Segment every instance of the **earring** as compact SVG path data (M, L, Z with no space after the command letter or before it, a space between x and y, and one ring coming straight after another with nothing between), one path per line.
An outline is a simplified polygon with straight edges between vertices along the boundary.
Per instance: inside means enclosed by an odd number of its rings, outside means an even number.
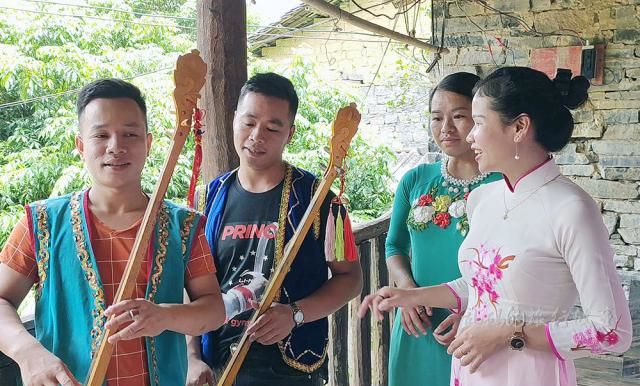
M520 158L518 151L518 142L515 142L515 144L516 146L514 159L517 160L521 159Z

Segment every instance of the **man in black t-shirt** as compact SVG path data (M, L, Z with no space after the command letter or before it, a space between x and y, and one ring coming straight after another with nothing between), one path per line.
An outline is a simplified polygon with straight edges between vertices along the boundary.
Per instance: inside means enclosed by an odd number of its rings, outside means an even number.
M220 269L217 274L219 280L223 280L220 288L225 295L234 290L234 296L225 297L228 322L215 332L218 342L216 356L216 363L224 363L229 355L229 347L238 341L243 333L252 314L251 301L260 299L266 287L267 281L274 270L273 261L278 225L278 210L282 194L283 182L264 193L253 193L244 189L234 175L229 182L230 186L227 198L227 203L223 214L215 252ZM241 291L239 287L249 290L250 296L247 291Z
M208 184L204 199L207 222L205 232L214 255L228 320L223 327L202 337L200 346L191 341L188 385L202 385L212 377L212 371L224 368L234 345L246 330L253 343L236 379L235 386L259 386L264 385L311 386L322 385L325 378L328 335L327 316L337 310L362 291L362 270L354 255L347 254L347 261L335 261L344 255L336 252L337 239L344 237L345 250L356 251L348 225L344 235L330 231L325 239L325 229L333 229L333 218L348 221L344 207L330 194L325 200L288 273L276 303L251 326L247 326L253 307L261 298L268 280L282 256L285 243L289 241L309 204L319 181L310 173L287 164L282 159L283 151L295 132L294 120L299 100L289 79L272 73L256 74L243 85L234 119L234 145L241 161L238 169L220 176Z

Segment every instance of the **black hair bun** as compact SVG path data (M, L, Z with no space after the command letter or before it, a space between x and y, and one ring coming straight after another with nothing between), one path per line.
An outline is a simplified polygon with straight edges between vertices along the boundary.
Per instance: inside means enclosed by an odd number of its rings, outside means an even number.
M583 105L586 101L588 97L588 90L590 86L589 80L583 76L577 76L571 79L570 76L570 71L565 70L568 74L561 73L561 70L559 70L556 77L553 82L560 95L560 102L569 109L575 109Z

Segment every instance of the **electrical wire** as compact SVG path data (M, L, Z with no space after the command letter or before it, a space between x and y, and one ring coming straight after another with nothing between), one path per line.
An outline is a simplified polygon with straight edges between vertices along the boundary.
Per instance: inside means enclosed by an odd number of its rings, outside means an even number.
M491 49L490 41L488 37L488 33L481 26L474 22L471 18L466 12L464 8L460 5L459 0L456 0L456 4L459 9L464 15L468 21L478 29L482 34L486 44L487 44L489 54L493 63L497 67L499 65L495 59L492 48ZM506 54L505 56L505 63L506 61Z
M112 22L124 22L132 24L173 28L181 28L195 30L195 27L138 22L130 20L124 20L86 15L67 14L0 6L1 9L56 16L79 18L86 18ZM189 18L175 17L169 15L151 14L121 10L105 7L75 5L43 0L22 0L27 2L79 7L106 10L131 14L140 16L159 17L164 17L172 19L180 19L189 20ZM0 104L0 110L20 105L22 105L70 94L76 93L82 88L79 88L57 93L16 101ZM352 34L347 31L339 31L335 29L330 31L327 38L322 37L304 36L295 36L296 38L307 39L315 39L329 41L347 41L367 43L384 43L384 40L371 40L331 38L331 33L343 33ZM279 38L293 37L294 33L305 32L321 32L307 29L336 19L329 19L301 28L291 29L291 32L284 34L275 34L255 32L254 35L263 36L271 36ZM383 55L367 92L367 96L378 74L389 47L392 43L392 39L388 39ZM407 8L403 12L396 15L394 26L395 30L399 15L407 12L421 2L421 0L417 0L412 6ZM136 75L127 79L132 79L148 75L159 72L170 70L170 68L166 68L147 73ZM394 0L389 0L382 3L371 6L366 9L361 7L361 12L390 2ZM277 26L268 26L268 28L283 28L288 29L291 27ZM361 33L354 33L356 34L370 36L378 36L380 35Z
M260 33L255 33L255 35L262 36L272 36L277 38L273 40L276 40L282 38L294 38L299 39L320 40L325 41L323 40L337 41L350 42L373 43L384 43L384 40L366 40L360 39L334 38L330 38L318 36L304 36L289 34L282 34ZM405 44L400 42L395 42L392 44Z
M142 17L157 18L191 21L195 22L197 18L169 15L145 13L108 7L97 6L78 4L63 3L59 2L43 0L21 0L24 2L55 5L66 7L73 7L80 8L101 10L134 15ZM354 35L373 36L380 36L378 35L364 32L331 30L313 30L309 32L319 33L324 32L328 33L331 32ZM280 25L269 25L247 24L247 28L271 28L298 31L300 27L288 27ZM143 25L164 26L171 26L173 25L157 24L152 24L146 23ZM77 15L73 14L74 17L86 17L83 15ZM115 21L123 21L120 19L108 19ZM36 10L28 10L20 9L24 12ZM392 0L388 0L382 4L394 1Z
M396 1L398 0L387 0L380 3L374 4L364 8L365 9L360 9L353 12L354 14L357 13L372 9L378 7L385 5L392 2Z
M372 8L371 6L366 8L358 4L355 0L351 0L354 5L361 11L367 12L369 14L375 17L385 17L390 20L394 20L395 18L396 17L405 13L412 9L415 5L419 4L422 0L417 0L413 3L411 7L409 7L403 11L396 12L394 15L390 16L382 13L380 14L376 14L369 10ZM375 6L379 6L381 4L379 4Z
M389 38L386 46L375 73L367 89L367 91L364 97L361 102L361 105L365 105L366 99L367 101L368 96L373 84L375 81L378 75L387 52L392 40L393 39ZM393 25L392 29L394 32L399 18L399 15L397 15Z
M73 89L62 92L54 93L22 100L21 100L0 104L0 110L2 110L13 107L17 106L45 100L70 94L74 94L80 91L82 87ZM173 67L167 67L160 69L123 78L121 79L127 80L131 80L158 73L169 71L173 69Z
M197 30L197 27L182 26L175 24L164 24L140 22L129 20L99 17L89 15L69 14L60 13L26 9L0 6L0 9L12 10L22 12L64 17L93 19L110 22L114 22L150 26L154 26L166 28L179 28L191 30ZM322 21L303 28L298 28L279 26L265 26L274 29L286 29L291 32L279 34L257 32L252 32L251 35L263 36L294 37L317 39L324 39L324 37L320 38L295 36L297 32L316 33L334 33L346 35L354 35L370 37L379 37L379 35L364 32L332 30L318 30L308 29L327 21ZM342 39L341 41L362 41L354 39ZM37 1L35 0L23 0L26 1ZM363 41L367 43L372 41ZM328 19L330 22L332 19Z
M435 54L434 58L432 62L426 70L426 73L430 73L433 69L439 62L442 57L441 53L444 47L445 35L446 20L446 16L443 11L443 14L441 30L440 43L438 51ZM424 52L423 50L423 54L424 56Z
M404 20L406 33L407 35L415 38L416 30L417 25L420 6L414 6L416 5L414 2L413 11L413 25L411 22L409 13L409 9L404 9L406 10L402 13ZM404 2L399 6L407 8L408 4ZM418 3L419 4L422 0L419 0Z
M94 9L111 11L155 18L160 18L184 20L188 20L195 21L195 18L157 13L147 13L120 9L109 7L95 6L83 4L75 4L65 3L43 0L21 0L26 2L46 4L75 7ZM380 3L372 5L363 9L357 10L353 12L355 14L377 7L390 3L397 0L387 0ZM270 28L274 27L273 25L263 26L265 25L247 25L249 26ZM285 28L296 29L293 27L281 27L280 28Z
M444 46L444 39L445 31L446 17L444 13L443 14L440 41L439 48L435 53L433 59L429 62L425 56L424 50L421 51L422 58L427 66L425 73L429 74L438 63L442 57L441 52ZM431 25L432 29L431 42L434 46L436 43L436 33L437 19L433 12L433 0L431 0Z
M525 30L538 36L571 36L577 38L580 42L581 45L584 45L584 39L580 37L579 33L573 30L564 28L548 33L539 31L535 28L528 25L525 20L517 16L500 10L496 8L491 6L484 0L474 0L486 9L499 14L499 15L507 17L516 20ZM569 34L560 32L565 31L572 32ZM460 7L459 3L457 7Z
M380 35L375 34L371 33L351 31L345 31L335 28L337 29L328 30L330 29L318 30L314 29L312 30L308 30L305 32L320 33L334 33L352 35L356 35L372 37L379 37ZM273 27L269 26L268 28L273 29L281 29L288 30L294 32L303 31L299 28L287 27ZM252 25L247 25L247 27L252 27ZM263 27L262 25L257 27ZM255 32L251 32L252 34Z
M125 10L110 7L98 6L83 4L75 4L65 3L43 0L21 0L25 2L41 4L46 4L70 7L101 10L129 14L139 16L144 16L154 18L174 19L179 20L188 20L195 21L195 18L186 17L171 15L167 15L152 13L147 13Z
M122 20L110 18L104 18L95 16L85 15L68 14L49 12L42 11L36 10L29 10L25 9L2 6L0 6L0 9L3 9L17 11L28 13L42 14L55 16L92 19L111 22L117 22L131 24L150 26L154 26L168 28L178 28L192 30L197 30L197 27L182 26L175 24L176 25L161 24L141 22L130 20Z
M150 26L154 26L166 28L180 28L195 31L197 27L192 27L176 25L161 24L138 22L130 20L123 20L97 17L93 16L70 14L66 14L16 8L0 6L0 9L4 9L29 13L43 14L53 16L94 19L104 21ZM258 31L251 34L254 36L263 36L274 37L275 39L295 37L299 39L316 40L324 40L328 38L317 36L313 36L295 35L303 31L307 33L315 31L308 29L317 24L280 34L274 33L263 33ZM331 41L357 42L366 43L384 43L384 40L371 40L339 38L330 38ZM356 33L362 36L376 37L380 36L374 34ZM350 34L349 32L335 31L331 31L334 33L341 33ZM328 19L324 22L333 20L334 19Z
M334 57L336 56L329 57L328 48L328 42L330 41L331 35L333 31L328 34L323 46L326 59L329 66L332 66L338 60ZM338 28L338 23L340 22L341 18L341 14L340 12L340 17L335 21L334 25L333 30L337 30Z
M413 27L411 36L415 38L419 19L420 11L420 5L418 5L418 6L414 8L414 14Z

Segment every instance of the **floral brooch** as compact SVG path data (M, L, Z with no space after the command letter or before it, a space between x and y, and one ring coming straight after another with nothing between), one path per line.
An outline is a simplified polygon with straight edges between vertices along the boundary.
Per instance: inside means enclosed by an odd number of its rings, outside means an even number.
M460 219L456 225L456 229L464 236L468 233L468 220L466 214L466 200L468 196L468 192L461 197L459 195L453 197L447 194L437 195L437 184L426 194L421 195L413 204L408 216L407 223L410 228L417 231L421 231L427 228L430 222L444 230L451 225L451 218Z

